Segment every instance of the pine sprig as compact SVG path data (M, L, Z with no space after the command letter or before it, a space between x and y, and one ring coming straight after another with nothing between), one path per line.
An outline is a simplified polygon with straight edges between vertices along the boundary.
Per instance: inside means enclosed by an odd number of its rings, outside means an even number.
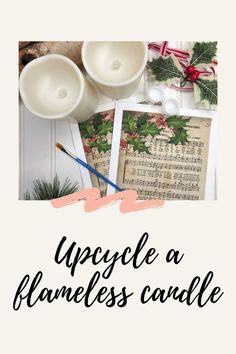
M77 191L79 186L78 182L74 182L73 185L68 176L65 180L62 185L62 187L60 181L57 175L54 178L52 183L37 179L33 181L33 190L32 192L33 196L33 200L49 200L61 197L66 195L71 194ZM27 200L31 200L31 196L29 192L27 191L24 195L24 199Z

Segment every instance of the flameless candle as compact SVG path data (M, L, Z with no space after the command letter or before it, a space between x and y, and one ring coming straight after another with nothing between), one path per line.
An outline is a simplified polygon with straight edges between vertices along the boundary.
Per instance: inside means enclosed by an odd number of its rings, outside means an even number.
M148 56L148 47L146 42L84 42L82 49L82 59L85 69L96 84L99 89L103 94L112 98L121 99L130 96L137 88L147 62Z
M98 103L98 98L97 93L93 86L85 79L77 66L69 59L62 55L50 54L31 61L23 70L20 77L20 93L23 101L27 108L34 114L42 118L55 119L68 119L80 122L87 120L95 111Z

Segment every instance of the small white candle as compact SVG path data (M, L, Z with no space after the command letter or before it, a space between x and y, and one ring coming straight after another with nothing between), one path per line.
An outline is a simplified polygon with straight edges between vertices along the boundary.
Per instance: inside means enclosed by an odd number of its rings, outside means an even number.
M97 94L94 88L84 78L78 67L69 59L61 55L50 54L34 60L27 65L23 70L20 77L20 93L23 101L27 108L34 114L42 118L55 119L74 119L79 122L86 120L95 112L97 106L98 100Z
M169 99L165 99L164 103L163 101L163 105L164 113L166 113L168 115L175 115L179 113L179 103L177 99L171 98Z
M160 103L162 101L163 97L163 90L160 88L156 86L153 86L149 88L147 94L148 101L149 101L154 104Z
M82 60L85 68L89 75L95 82L100 91L107 96L118 99L130 96L137 88L146 64L148 56L148 47L146 42L84 42L82 49Z

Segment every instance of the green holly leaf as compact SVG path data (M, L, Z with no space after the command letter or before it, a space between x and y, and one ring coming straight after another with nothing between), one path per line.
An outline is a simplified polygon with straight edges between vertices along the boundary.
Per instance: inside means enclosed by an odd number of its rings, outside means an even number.
M92 125L89 121L85 121L85 122L79 124L79 126L80 132L82 137L87 138L92 138L92 137L95 133L95 131Z
M109 133L112 133L113 127L113 122L109 120L110 121L103 121L97 128L97 133L99 136L103 136Z
M170 138L169 142L167 142L175 145L178 145L179 143L182 144L186 144L184 143L188 142L188 141L187 137L188 139L187 131L185 129L181 127L182 128L177 128L174 136Z
M147 122L147 120L149 117L147 113L145 113L141 115L137 118L136 124L138 129Z
M148 153L149 155L150 153L148 149L145 145L145 144L140 137L138 137L134 139L127 138L127 140L128 144L132 145L134 150L134 151L138 151L139 153L144 152Z
M210 104L211 105L217 105L217 80L215 79L198 79L194 84L194 93L196 101L197 102L206 102Z
M95 141L97 142L90 142L90 144L89 145L94 148L97 148L99 153L101 152L105 152L104 153L110 150L111 149L111 145L108 144L107 141L100 138Z
M166 57L160 56L159 58L155 59L154 59L150 62L148 62L148 66L152 71L153 75L155 75L157 81L162 82L166 82L171 83L174 79L179 78L181 78L183 74L183 71L180 65L174 56L175 55L171 55Z
M173 128L180 128L185 127L187 122L189 122L189 119L191 118L185 119L181 118L183 117L177 116L172 116L168 118L167 117L166 121L168 125L168 127Z
M125 112L122 123L122 130L128 133L132 133L136 131L136 123L134 118L133 115L128 112Z
M148 123L149 122L145 123L145 124L141 126L139 130L137 130L137 134L140 135L146 136L150 134L150 135L154 137L154 136L159 135L162 129L158 129L158 127L153 123Z
M97 113L97 115L96 113L93 119L93 126L95 130L96 131L98 127L102 122L102 118L101 114Z
M210 64L212 63L212 59L216 56L217 46L217 42L196 42L193 47L191 51L191 55L190 64L196 66L199 64L203 65L204 64Z

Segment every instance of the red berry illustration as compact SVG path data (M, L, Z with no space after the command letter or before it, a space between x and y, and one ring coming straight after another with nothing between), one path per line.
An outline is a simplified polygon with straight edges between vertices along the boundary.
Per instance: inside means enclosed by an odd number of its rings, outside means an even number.
M187 78L191 81L196 81L197 77L197 75L193 74L192 74Z
M96 142L97 138L96 134L95 136L94 134L93 137L91 139L92 142Z
M162 127L166 127L167 126L166 119L164 116L160 116L156 121L156 124L158 128Z
M186 73L188 74L192 74L194 72L195 68L193 65L191 65L186 68Z
M194 70L193 75L194 73L197 77L197 80L198 78L200 74L201 73L197 70Z
M129 136L130 139L134 139L138 136L137 135L136 133L133 133L129 134Z
M198 78L200 73L198 73L200 72L196 70L191 74L189 75L188 79L191 81L196 81Z
M127 146L127 141L123 139L121 139L120 144L121 148L126 148Z
M92 151L90 146L88 145L84 145L84 149L85 153L91 153L91 151Z

